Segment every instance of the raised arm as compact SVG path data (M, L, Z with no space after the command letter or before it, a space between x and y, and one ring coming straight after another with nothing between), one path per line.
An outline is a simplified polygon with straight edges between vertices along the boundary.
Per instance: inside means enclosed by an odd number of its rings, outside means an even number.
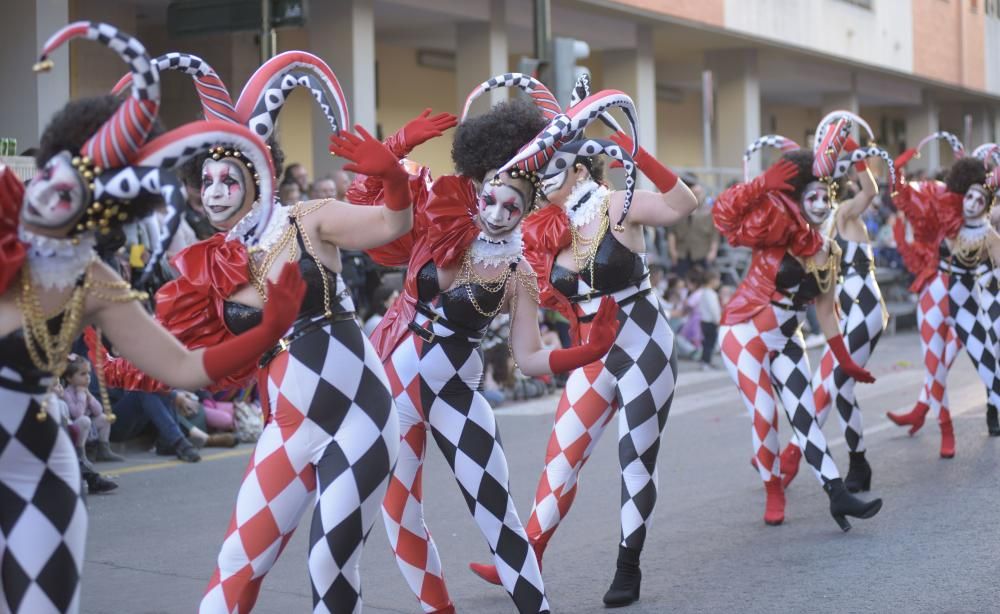
M260 355L275 344L293 323L306 288L295 263L287 263L276 282L268 282L268 299L264 307L261 324L246 332L209 348L188 350L135 301L121 301L100 299L97 308L90 318L91 322L100 327L118 352L138 368L169 387L187 389L200 389L258 360ZM106 284L122 284L121 280L106 266L100 264L95 270L95 281Z
M634 158L636 165L654 184L660 192L653 192L641 190L635 192L628 220L633 224L664 227L672 225L690 214L698 205L697 199L687 186L678 180L676 174L639 146L638 152ZM621 131L610 137L626 151L632 151L633 145L632 139ZM623 195L616 195L617 198L624 199Z
M855 196L840 203L840 215L846 218L856 218L860 217L878 194L878 186L872 174L865 161L861 160L853 164L857 173L860 190ZM844 150L850 152L860 147L853 139L849 137L845 146Z
M379 177L382 181L385 206L362 206L336 201L330 202L317 210L319 234L324 241L349 249L365 249L377 247L393 240L409 231L413 223L409 177L393 153L360 126L355 126L358 136L347 132L330 136L330 152L350 160L343 168L348 171Z

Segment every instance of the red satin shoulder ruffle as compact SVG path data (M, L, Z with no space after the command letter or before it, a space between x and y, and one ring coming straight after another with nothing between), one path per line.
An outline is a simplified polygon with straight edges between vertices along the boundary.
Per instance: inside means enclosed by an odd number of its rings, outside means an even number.
M918 183L898 183L893 199L894 205L903 212L913 231L914 242L928 245L936 249L942 239L953 236L957 233L963 222L962 205L963 195L950 192L941 181L923 181Z
M214 346L232 337L232 333L224 326L223 303L236 289L249 283L248 255L245 247L240 241L226 241L224 235L219 233L204 241L196 243L178 253L171 262L179 272L179 277L161 287L156 296L156 316L167 329L188 348L195 349ZM213 384L212 390L229 389L243 387L253 375L256 367L251 365L245 369Z
M410 323L415 315L418 292L416 278L420 269L432 259L438 268L449 268L457 264L479 231L473 220L476 209L477 196L474 184L468 179L457 176L444 176L436 180L426 198L415 213L413 237L413 248L409 256L406 277L403 291L387 312L371 336L371 341L381 360L386 361L406 334Z
M0 164L0 294L5 293L11 282L17 277L26 257L26 249L18 237L19 216L24 196L24 185L9 167Z
M568 299L551 284L551 273L555 260L560 252L571 244L568 218L561 206L549 205L528 216L521 225L526 259L536 273L539 291L540 305L545 308L555 310L568 320L570 324L572 340L576 344L580 338L580 326L576 312Z
M819 251L823 244L822 235L805 221L797 204L783 192L766 190L762 178L758 177L749 183L737 184L724 191L715 202L712 213L715 226L731 245L761 249L781 247L800 257L808 257Z

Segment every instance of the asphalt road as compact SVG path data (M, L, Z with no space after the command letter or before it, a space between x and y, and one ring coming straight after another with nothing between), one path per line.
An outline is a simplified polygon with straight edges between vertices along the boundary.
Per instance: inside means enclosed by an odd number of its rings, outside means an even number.
M660 498L654 526L644 552L642 599L627 610L630 614L662 612L1000 612L1000 505L1000 439L986 437L983 389L964 354L956 361L949 387L957 441L957 456L949 461L938 458L939 430L931 421L913 438L884 418L884 411L910 409L922 380L918 340L912 332L884 339L871 366L879 382L859 387L874 478L872 495L885 498L884 510L872 520L856 520L852 531L843 535L829 515L826 496L805 465L789 491L785 525L770 528L762 523L764 496L760 480L747 464L751 453L750 421L726 372L682 372L660 459ZM114 466L121 486L114 494L90 498L91 521L83 588L84 613L194 613L213 566L251 447L243 446L223 452L209 452L199 465L164 463L162 457L134 453L126 466ZM584 471L576 504L547 550L544 569L548 596L555 612L600 612L617 555L619 478L614 429L610 429ZM429 452L423 478L427 520L439 547L450 592L459 612L514 612L513 604L500 588L487 585L466 570L468 561L487 561L488 550L439 451ZM499 421L511 466L512 486L522 520L526 521L557 399L553 397L499 410ZM309 514L265 582L255 612L287 614L312 611L306 568ZM380 521L372 532L363 561L365 613L420 612L396 568ZM833 416L825 429L841 471L846 473L847 449ZM781 419L782 440L788 438L787 420Z

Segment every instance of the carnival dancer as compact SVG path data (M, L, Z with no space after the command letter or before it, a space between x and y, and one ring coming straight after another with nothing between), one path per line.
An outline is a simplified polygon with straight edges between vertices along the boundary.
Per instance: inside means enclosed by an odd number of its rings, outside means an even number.
M888 316L875 275L874 257L870 240L861 216L878 194L878 187L865 161L861 159L854 163L859 191L847 200L821 202L810 208L809 215L822 223L821 230L824 235L835 240L841 251L837 295L840 311L840 331L855 364L865 367L887 323ZM865 455L866 449L863 433L862 416L855 392L856 381L840 367L831 349L827 347L813 376L812 384L817 421L821 429L830 415L831 405L836 408L842 430L849 449L849 469L843 483L849 492L870 491L872 471ZM798 470L801 452L793 436L781 456L781 470L784 488L788 487ZM855 114L845 111L835 111L820 121L820 126L838 117L851 119L864 129L871 140L873 135L867 123ZM744 156L745 163L765 142L755 141ZM860 146L849 136L843 149L850 154Z
M542 190L549 205L525 221L526 254L538 276L542 306L559 311L570 320L574 339L593 337L602 327L595 316L604 297L612 297L620 307L618 332L610 351L570 373L558 406L528 526L528 536L539 562L548 543L575 498L579 473L616 411L618 415L619 459L622 477L620 505L621 533L616 573L603 601L610 606L624 606L639 598L641 576L639 560L657 497L657 458L661 436L673 396L676 374L672 332L650 287L642 225L667 226L689 214L698 204L691 191L668 169L639 147L633 162L629 154L637 150L625 132L615 133L612 143L583 137L584 128L599 115L593 112L593 100L624 95L613 91L589 95L589 82L579 82L567 114L577 119L560 132L557 120L520 157L518 168L530 169L543 164ZM625 191L610 190L604 182L601 154L624 159L627 175ZM634 191L635 165L650 177L661 193ZM495 584L497 569L473 563L472 570ZM623 109L630 121L635 117L634 108L627 104ZM599 118L617 127L607 116Z
M539 567L509 493L507 464L491 408L479 391L484 372L480 342L492 319L503 310L511 312L510 345L513 358L527 376L569 371L604 354L614 340L616 305L607 301L596 316L602 330L578 347L553 351L541 349L536 275L522 255L520 224L538 195L538 178L524 169L500 170L547 124L543 114L559 107L540 83L520 74L504 74L488 81L471 93L469 102L488 89L505 85L522 87L534 97L538 109L521 101L497 104L486 115L462 120L454 139L453 160L460 175L437 178L417 220L406 288L373 335L386 361L401 421L402 450L382 512L397 560L425 612L454 612L444 581L439 556L422 515L421 480L428 428L450 464L500 570L496 581L505 587L520 612L549 611Z
M290 204L268 223L257 246L245 244L263 208L254 185L259 174L238 149L219 147L196 167L202 198L209 220L222 232L181 252L172 263L181 275L158 292L157 315L181 341L193 348L237 335L258 320L266 302L260 288L286 262L297 262L308 289L291 331L261 359L256 372L267 421L239 491L233 516L199 612L248 612L253 608L262 582L307 509L313 507L308 564L315 612L360 612L362 605L359 563L365 538L376 518L398 450L398 422L382 364L354 317L354 307L341 275L340 249L366 249L387 243L409 230L412 223L408 177L393 154L359 126L358 136L340 131L347 123L347 106L337 79L326 63L309 53L285 52L266 62L251 77L234 105L213 71L197 58L176 53L177 65L200 66L193 74L204 111L247 126L264 138L271 138L282 106L294 89L305 86L317 101L335 132L330 151L353 162L344 168L380 177L385 187L384 207L361 207L330 199ZM147 385L124 365L112 362L118 376L133 387ZM224 384L242 386L255 370L249 368Z
M773 526L783 523L785 502L780 472L775 391L779 394L799 446L830 499L830 513L845 532L851 528L846 517L871 518L881 509L881 499L865 502L851 495L844 485L816 419L809 364L800 330L808 303L816 302L817 314L830 349L845 374L862 382L873 382L875 378L854 362L841 334L834 306L837 271L841 256L837 242L824 237L818 229L829 210L836 179L844 175L851 164L872 155L887 155L877 148L858 148L843 158L839 157L849 133L850 121L842 116L820 126L813 152L801 150L788 139L774 135L763 138L786 150L781 160L756 179L732 187L721 194L712 213L717 227L732 245L751 247L754 251L748 274L723 312L722 356L751 416L755 462L767 494L764 522Z
M0 167L0 403L0 559L0 611L20 613L77 612L88 518L80 493L80 472L76 453L66 433L46 411L47 390L64 374L72 345L86 324L98 325L119 350L146 371L173 386L196 389L251 364L281 336L294 319L276 306L298 304L304 288L297 270L285 269L266 289L273 306L265 311L260 325L227 342L202 350L186 350L137 303L141 296L95 256L96 235L109 234L151 213L161 199L161 167L171 167L208 148L209 141L239 146L265 170L269 164L264 143L245 128L200 121L145 143L154 128L159 102L158 75L139 41L107 24L78 21L60 30L45 44L38 70L52 65L48 58L55 49L76 36L97 41L113 49L130 65L135 77L131 95L123 101L108 97L72 101L55 115L40 138L39 171L26 190L8 168ZM260 189L269 194L273 185L267 180Z
M906 150L897 162L902 168L925 143L941 138L949 142L956 158L944 182L926 181L914 184L899 180L893 202L904 214L913 232L912 250L937 249L936 262L927 257L921 260L935 263L938 275L925 266L922 276L926 281L920 295L918 314L927 372L924 389L917 405L907 414L887 414L897 424L910 427L911 435L922 426L927 412L933 409L937 415L942 434L940 455L945 458L954 457L955 447L952 423L944 394L950 361L948 356L949 338L953 335L966 350L986 388L987 398L987 429L990 436L1000 436L1000 421L996 412L1000 404L1000 372L997 365L997 335L995 331L997 286L993 263L1000 262L1000 252L996 251L1000 237L988 222L997 184L997 171L988 172L991 162L995 162L995 146L982 146L968 156L960 141L950 133L940 132L929 136L914 149Z

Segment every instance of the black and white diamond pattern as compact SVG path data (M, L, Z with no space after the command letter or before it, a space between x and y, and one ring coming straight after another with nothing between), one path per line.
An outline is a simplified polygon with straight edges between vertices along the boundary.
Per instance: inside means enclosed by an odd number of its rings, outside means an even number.
M976 284L976 275L966 271L966 274L952 273L949 277L949 319L953 324L960 342L965 346L966 350L986 388L989 404L996 406L1000 401L1000 378L998 373L997 352L998 346L993 324L990 320L987 312L980 308L980 289ZM980 274L986 274L986 265L980 265L979 270ZM987 305L993 300L988 298Z
M460 121L465 121L472 103L484 93L500 88L517 87L530 96L542 114L549 120L553 119L563 111L555 97L545 85L529 75L514 72L494 76L480 84L469 94L464 105Z
M79 464L75 450L67 434L52 417L44 421L37 420L38 403L33 396L0 387L0 493L0 572L3 578L3 588L0 592L0 607L16 612L76 612L79 606L79 586L84 556L87 522L87 513L81 497Z
M749 163L754 153L766 147L779 149L783 153L801 148L796 142L786 137L776 134L770 134L759 137L751 143L745 151L743 156L744 180L748 182L751 178L749 175Z

